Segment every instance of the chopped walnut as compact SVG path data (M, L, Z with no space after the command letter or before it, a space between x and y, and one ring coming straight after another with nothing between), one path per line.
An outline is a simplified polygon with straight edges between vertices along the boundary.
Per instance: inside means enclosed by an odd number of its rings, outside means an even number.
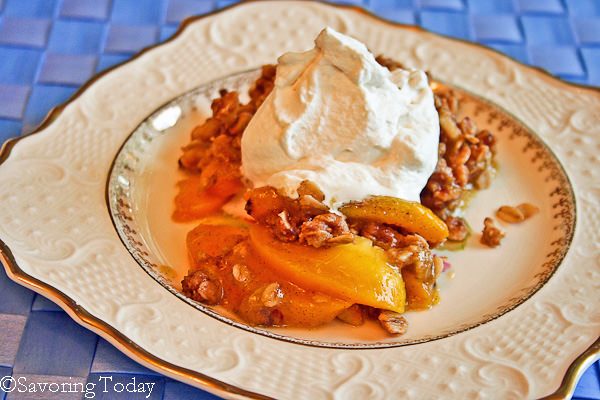
M352 232L348 232L340 235L339 236L335 236L327 240L327 244L330 245L345 244L352 243L354 240L354 235Z
M250 101L244 105L240 102L238 93L233 91L221 90L219 98L214 99L211 105L212 115L202 124L194 128L191 133L191 142L182 148L182 154L179 160L180 167L192 173L201 174L203 183L207 186L216 185L222 181L241 178L240 168L241 160L241 136L255 112L273 88L275 76L275 66L264 66L261 75L249 91Z
M297 192L300 197L305 196L310 196L319 202L325 201L325 196L322 191L318 188L316 184L307 180L303 180L300 184L297 190Z
M496 247L500 245L502 239L505 235L505 233L495 226L493 219L486 217L484 221L484 228L482 232L481 243L490 247Z
M307 221L302 224L300 234L299 236L300 242L306 243L317 248L336 242L334 239L337 237L343 237L342 243L343 242L347 243L352 240L352 235L343 217L333 213L324 214L318 215L311 220Z
M265 307L274 307L281 303L283 297L283 293L281 290L280 286L276 281L266 286L263 290L261 296L261 301Z
M188 274L182 281L182 287L184 295L193 299L194 300L210 305L219 304L223 296L223 292L221 284L215 280L211 280L208 275L202 271L198 270Z
M269 227L275 236L280 240L289 242L298 240L301 227L304 223L311 220L317 216L326 213L329 209L315 199L314 201L307 201L307 196L313 195L304 195L298 199L292 199L279 194L275 188L266 186L253 189L246 193L246 212L260 224Z
M247 266L242 264L235 264L232 268L232 276L233 274L235 280L241 283L244 283L250 280L250 272Z
M450 216L445 219L445 222L448 228L449 232L448 240L455 241L461 241L465 240L469 233L468 226L463 218Z
M401 335L405 333L408 327L408 323L404 317L401 314L391 311L384 310L379 314L378 319L381 325L388 333L396 335Z
M365 237L373 241L374 244L386 250L391 248L398 247L403 240L403 235L391 226L370 222L363 226L359 231L361 236Z
M421 194L421 203L433 211L442 219L449 217L462 203L463 196L471 189L481 189L489 187L494 170L492 161L496 150L496 140L493 134L486 130L479 130L475 122L468 117L459 118L460 98L452 91L441 86L435 90L435 104L440 120L440 138L438 163ZM465 236L466 232L457 226L456 237Z
M386 251L390 262L400 269L406 269L412 271L420 281L432 284L437 276L436 274L433 255L426 240L419 235L408 235L404 236L400 247L391 248Z
M420 262L421 258L421 253L422 249L418 246L414 245L411 245L406 247L400 248L393 248L388 250L387 252L389 260L400 269L407 266L415 264Z
M441 130L444 135L451 141L456 140L462 135L462 132L458 126L454 116L449 109L444 107L439 112L439 118Z

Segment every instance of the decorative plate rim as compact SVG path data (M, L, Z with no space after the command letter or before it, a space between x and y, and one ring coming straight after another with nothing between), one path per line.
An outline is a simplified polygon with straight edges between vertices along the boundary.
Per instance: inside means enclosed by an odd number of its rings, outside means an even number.
M380 349L410 346L441 340L476 328L497 319L521 306L543 288L557 271L567 254L573 241L577 223L577 202L572 182L559 158L548 144L529 126L508 110L463 88L451 85L432 78L432 82L458 90L468 97L468 102L477 101L498 110L498 114L510 118L506 125L514 126L515 132L524 132L524 136L528 137L528 146L533 143L532 147L541 147L547 158L551 159L559 175L556 179L566 183L564 197L568 199L564 206L567 211L563 240L553 252L560 254L557 258L542 264L551 263L553 269L548 273L544 274L541 279L516 301L516 295L492 312L486 313L479 321L461 325L450 331L428 335L414 340L386 343L380 341L367 344L355 343L332 343L315 340L295 338L243 323L222 315L210 307L197 302L186 296L163 279L155 269L155 265L144 257L148 249L129 236L135 234L127 221L132 218L119 210L123 208L130 208L131 204L124 203L130 195L128 189L120 189L118 182L121 173L136 175L128 164L120 167L126 171L119 173L117 168L122 157L126 158L125 150L135 136L144 135L143 129L152 118L168 109L197 96L199 92L220 82L239 79L245 75L258 74L260 67L237 72L205 82L164 103L155 109L128 134L114 156L106 176L105 195L106 206L111 222L121 241L137 264L154 280L180 300L209 316L219 321L242 330L277 340L302 345L325 348L354 350L367 349Z
M269 397L234 386L201 373L177 366L150 353L136 344L106 322L90 313L62 291L24 272L17 263L11 249L0 238L0 258L8 275L13 281L50 298L69 314L77 323L93 331L116 346L132 358L150 368L171 377L201 386L205 390L223 396L238 398L245 397L265 399ZM5 141L0 149L0 166L8 159L13 149L21 140L44 130L54 122L67 106L76 100L95 82L117 69L136 60L148 52L175 40L193 23L228 11L248 3L261 2L270 0L246 0L206 14L186 18L180 25L177 30L168 40L145 48L127 60L95 75L82 85L78 89L68 100L51 109L40 124L34 129L26 134ZM423 32L466 44L473 47L493 52L505 59L510 60L524 69L571 87L600 94L600 87L583 85L569 82L554 76L543 68L527 65L494 49L472 42L435 33L421 27L393 22L380 17L358 6L326 3L320 0L303 0L307 2L320 3L334 8L357 12L393 27ZM571 363L558 389L544 399L565 398L572 395L578 380L586 368L600 357L600 337Z

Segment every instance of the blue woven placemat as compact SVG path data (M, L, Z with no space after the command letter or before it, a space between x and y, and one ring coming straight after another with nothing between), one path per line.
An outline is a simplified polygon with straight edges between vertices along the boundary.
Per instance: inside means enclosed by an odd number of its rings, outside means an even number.
M174 33L179 22L187 16L206 13L236 2L226 0L0 0L0 142L29 131L38 124L52 107L64 101L83 83L95 73L125 60L142 48L166 39ZM94 398L208 399L214 396L151 371L132 361L96 335L80 327L55 305L41 296L11 282L1 269L0 274L0 382L4 376L23 377L30 382L64 383L73 392L52 394L47 391L35 398L77 399L86 398L77 384L95 383ZM344 2L363 6L391 20L418 25L443 34L479 42L499 50L523 62L540 66L569 81L600 86L600 0L355 0ZM600 400L600 367L597 363L588 369L578 385L574 398ZM30 398L31 393L5 392L0 389L0 400ZM143 383L144 393L131 394L124 388L134 380L137 388ZM124 393L115 392L121 385Z

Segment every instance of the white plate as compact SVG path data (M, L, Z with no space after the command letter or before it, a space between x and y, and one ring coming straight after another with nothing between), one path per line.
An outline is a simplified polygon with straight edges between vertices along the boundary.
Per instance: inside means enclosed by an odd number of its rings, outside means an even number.
M251 2L212 16L191 21L177 37L92 82L62 110L53 113L37 134L5 147L0 168L0 237L9 276L58 302L82 324L101 334L133 358L163 373L226 396L261 395L284 398L356 397L535 398L555 392L572 361L596 340L600 332L598 251L600 96L597 91L571 86L486 49L407 27L395 26L358 11L313 2ZM479 96L471 98L468 106L478 110L478 124L492 128L500 138L499 158L500 172L490 188L475 197L466 216L477 232L483 219L501 205L526 201L538 205L543 212L523 225L506 227L507 237L500 248L492 250L479 246L475 235L466 251L450 254L457 278L443 283L441 303L430 311L409 315L411 327L406 337L388 338L375 329L335 325L314 331L286 330L254 331L187 304L164 287L177 286L178 279L165 279L150 264L175 266L175 275L185 272L185 246L182 238L189 226L171 224L168 218L177 174L177 146L186 141L187 127L201 119L208 100L221 85L237 88L250 78L234 74L274 61L281 52L308 49L317 32L326 24L364 41L372 51L430 71L435 78ZM140 126L157 108L174 99L184 114L170 122L164 110ZM121 199L121 212L114 215L124 243L114 227L107 204ZM560 159L574 187L578 217L572 243L575 206L569 182L552 152ZM592 349L576 366L581 366L598 352ZM135 227L130 235L124 235L124 227ZM108 179L117 156L112 182Z

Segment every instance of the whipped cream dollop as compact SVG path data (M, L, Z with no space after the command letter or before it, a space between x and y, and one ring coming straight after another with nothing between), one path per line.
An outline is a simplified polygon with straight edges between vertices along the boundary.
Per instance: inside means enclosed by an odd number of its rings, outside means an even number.
M334 209L347 202L361 200L371 195L386 195L419 202L419 195L435 168L438 154L439 120L426 74L422 71L398 69L392 72L380 65L363 43L327 27L315 39L315 48L305 52L284 54L278 60L275 86L248 125L242 138L242 174L257 187L269 185L288 197L297 198L297 188L304 179L314 182L325 195L325 203Z

